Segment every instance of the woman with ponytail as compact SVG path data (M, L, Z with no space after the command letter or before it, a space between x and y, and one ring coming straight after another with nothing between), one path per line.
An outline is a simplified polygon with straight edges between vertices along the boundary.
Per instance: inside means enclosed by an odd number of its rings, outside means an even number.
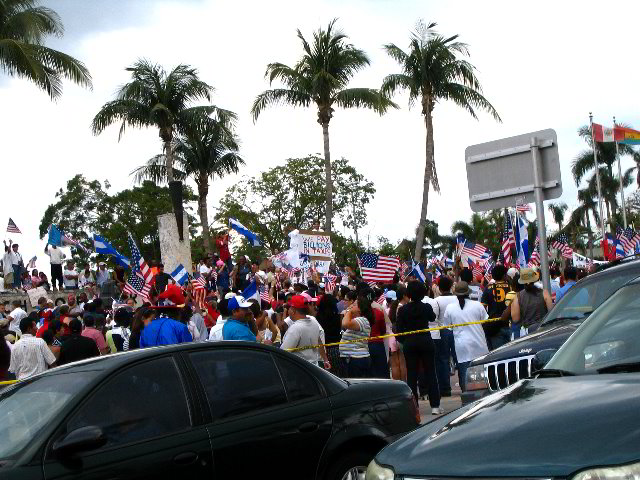
M458 365L459 382L461 389L465 392L466 371L472 359L489 353L482 324L453 327L455 349ZM457 298L457 302L450 303L446 308L443 321L443 325L456 325L477 322L488 319L488 314L480 302L470 299L469 296L472 292L467 282L461 281L455 285L454 294Z

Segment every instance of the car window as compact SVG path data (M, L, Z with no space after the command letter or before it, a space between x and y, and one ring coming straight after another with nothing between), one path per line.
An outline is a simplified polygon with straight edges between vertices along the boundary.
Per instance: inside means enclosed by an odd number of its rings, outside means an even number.
M40 431L53 420L59 412L97 373L92 371L40 376L29 381L22 382L2 392L0 396L0 460L4 460L16 455L30 443L37 439Z
M584 322L561 348L545 368L569 371L576 374L583 374L596 373L600 370L614 365L640 362L640 285L636 284L624 287L617 292L597 310L588 320Z
M633 279L637 278L639 275L637 270L629 271L617 273L616 275L606 275L587 282L582 282L571 288L567 292L545 319L544 323L546 323L560 317L575 317L576 319L583 320L613 294L619 288Z
M322 395L319 385L313 376L301 367L288 360L277 357L276 362L281 373L283 379L285 383L288 399L291 402L316 398Z
M286 403L286 395L280 376L273 360L269 353L246 349L217 349L190 353L189 356L204 387L211 412L214 421L234 416L257 411Z
M100 426L107 437L107 443L104 448L116 445L125 444L181 431L190 426L189 408L180 375L173 359L168 356L132 366L123 371L117 372L94 392L67 424L67 432L86 426Z

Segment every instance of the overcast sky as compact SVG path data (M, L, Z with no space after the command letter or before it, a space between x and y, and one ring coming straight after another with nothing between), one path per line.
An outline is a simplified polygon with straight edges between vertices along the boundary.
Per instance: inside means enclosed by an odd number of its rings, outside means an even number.
M66 29L63 39L52 39L48 44L84 61L93 76L93 91L65 82L63 97L55 103L25 79L9 79L0 71L0 126L5 182L2 226L10 215L24 234L11 237L21 243L25 260L36 253L41 261L44 242L38 239L38 226L47 205L54 202L54 195L73 175L81 173L89 179L110 180L112 192L133 186L129 171L161 151L157 130L128 130L119 143L117 125L95 138L88 127L94 115L130 77L123 69L143 56L169 69L182 62L197 67L202 78L215 87L214 104L238 112L242 154L247 163L239 175L253 175L281 163L286 158L322 152L322 134L313 109L271 108L254 123L248 114L254 97L269 86L263 76L267 62L278 61L293 65L301 53L296 27L307 36L336 17L353 44L369 53L372 65L354 78L352 86L378 87L386 74L398 72L398 66L381 50L384 43L392 42L406 49L410 32L419 18L437 22L441 34L460 34L461 41L467 42L485 94L502 116L502 125L484 113L477 122L451 103L437 104L434 114L435 154L442 194L431 194L428 217L439 224L441 233L449 233L452 222L470 217L464 154L468 145L547 128L557 130L564 191L562 201L575 208L577 189L570 173L571 162L585 145L576 134L578 127L587 123L589 111L594 111L594 121L611 126L613 114L621 122L640 127L637 86L640 69L627 52L635 44L640 1L619 2L616 8L602 8L601 2L573 1L514 2L369 0L283 1L193 0L47 0L43 3L59 12ZM409 109L405 95L394 98L401 108L382 117L370 111L336 111L330 127L332 157L344 156L374 183L378 191L368 210L369 222L360 237L383 235L394 241L413 236L419 217L425 156L425 128L418 108ZM208 199L211 215L225 189L240 178L234 175L213 182ZM623 169L634 163L624 158ZM39 262L48 272L48 262Z

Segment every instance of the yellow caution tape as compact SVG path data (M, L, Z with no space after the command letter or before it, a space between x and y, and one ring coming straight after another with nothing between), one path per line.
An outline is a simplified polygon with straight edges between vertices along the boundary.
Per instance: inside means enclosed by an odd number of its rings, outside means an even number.
M388 338L428 332L461 327L465 326L476 325L499 321L503 320L500 318L489 319L480 321L449 325L411 331L407 332L387 334L374 337L369 337L348 341L343 341L325 344L320 344L286 349L284 350L292 352L321 347L328 347L354 343L360 343L367 342L371 340L383 339Z
M7 381L0 381L0 386L3 385L10 385L18 382L18 380L9 380Z

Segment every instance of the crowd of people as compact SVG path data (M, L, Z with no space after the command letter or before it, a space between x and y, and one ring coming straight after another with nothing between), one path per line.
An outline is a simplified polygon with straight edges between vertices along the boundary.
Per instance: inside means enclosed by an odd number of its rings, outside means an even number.
M440 398L452 394L451 378L457 369L460 387L464 390L465 373L470 361L506 343L526 329L532 329L552 306L554 295L557 300L576 282L577 270L568 266L561 282L557 271L552 272L552 292L543 291L536 269L508 269L500 264L493 266L490 278L474 278L471 270L457 262L455 267L425 281L397 274L392 283L373 285L365 282L350 268L343 277L337 274L334 289L325 284L321 275L311 274L304 284L268 263L239 256L235 262L214 254L193 267L194 275L203 279L206 286L204 300L196 298L192 281L181 288L159 263L154 266L150 298L143 300L122 292L122 271L108 272L102 262L94 272L87 268L70 278L71 263L62 272L62 289L74 282L65 304L56 305L46 297L41 297L33 311L27 313L19 299L8 305L0 305L0 328L6 341L0 343L0 379L24 379L53 367L82 359L153 346L193 342L231 340L263 343L284 349L341 377L393 378L407 382L417 400L427 396L434 414L441 413ZM253 282L269 294L246 299L241 294ZM57 248L49 247L53 260L64 261ZM59 281L59 267L54 279L52 262L52 281Z

